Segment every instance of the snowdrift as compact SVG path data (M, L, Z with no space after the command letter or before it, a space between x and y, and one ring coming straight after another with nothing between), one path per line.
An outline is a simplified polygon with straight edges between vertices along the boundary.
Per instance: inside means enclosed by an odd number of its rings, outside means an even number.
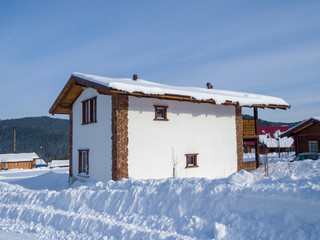
M7 181L8 176L0 175L0 230L23 234L28 237L35 237L47 239L229 239L318 239L320 232L320 161L307 161L292 163L278 161L270 164L269 169L270 177L265 178L263 168L259 169L252 173L244 171L234 174L228 178L212 180L204 179L184 179L174 178L158 180L136 180L132 179L115 182L76 182L72 186L59 190L63 186L60 178L66 178L67 174L44 171L36 176L37 181L33 181L28 177L28 183ZM41 185L41 175L46 182L51 181L57 183L57 189L53 190L51 185L47 189ZM37 184L39 182L40 187L30 186Z

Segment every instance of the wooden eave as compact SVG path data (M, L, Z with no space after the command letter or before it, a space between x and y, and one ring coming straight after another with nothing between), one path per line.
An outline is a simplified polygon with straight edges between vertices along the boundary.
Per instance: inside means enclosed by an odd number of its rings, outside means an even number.
M72 75L67 83L57 98L52 106L49 111L49 113L53 115L56 114L69 114L72 108L72 106L77 99L81 94L85 88L93 88L97 90L100 94L110 94L109 89L109 88L103 85L86 80Z
M124 94L141 98L141 97L150 98L155 98L169 100L185 101L189 102L200 103L207 103L216 104L216 101L212 99L198 100L192 97L188 96L183 96L171 94L147 94L140 92L132 92L132 93L120 90L110 88L104 85L100 84L78 77L72 75L67 83L59 95L50 109L49 113L53 115L56 114L69 114L75 101L80 95L84 89L89 87L97 90L99 94L104 94L108 95L115 94ZM287 109L291 106L283 105L251 105L249 106L241 106L244 107L270 108L273 109ZM234 102L227 100L220 105L227 105L239 106L239 102Z
M286 132L280 135L280 137L288 137L296 135L303 130L315 124L320 125L320 121L312 118L307 121L298 125L295 127L293 127Z

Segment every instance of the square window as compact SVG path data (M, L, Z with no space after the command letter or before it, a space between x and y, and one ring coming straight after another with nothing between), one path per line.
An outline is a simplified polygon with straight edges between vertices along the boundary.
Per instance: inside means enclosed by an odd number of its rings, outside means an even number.
M17 167L18 166L18 162L15 162L15 166Z
M159 106L155 105L154 108L155 106L155 116L154 120L167 120L165 121L169 120L167 118L167 110L168 106Z
M195 156L194 155L190 155L189 157L188 155L188 165L190 166L191 165L195 165Z
M27 162L24 162L25 167L27 164Z
M309 151L312 152L318 152L318 142L316 141L309 141Z
M186 168L195 167L200 167L197 164L197 159L198 153L195 153L191 154L186 154Z
M161 119L159 118L164 119L164 108L157 108L157 118L158 118Z

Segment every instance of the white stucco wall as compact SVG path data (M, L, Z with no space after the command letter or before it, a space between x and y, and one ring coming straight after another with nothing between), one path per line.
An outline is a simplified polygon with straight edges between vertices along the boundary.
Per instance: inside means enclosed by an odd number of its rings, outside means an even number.
M161 178L172 177L173 173L172 156L176 157L177 163L177 177L200 177L215 178L224 177L229 175L237 170L236 132L235 119L235 107L231 106L226 106L162 100L158 99L129 97L129 122L128 127L129 131L129 155L128 159L129 171L129 177L136 178ZM163 105L168 106L167 114L169 121L154 121L154 105ZM185 154L190 153L199 153L198 158L198 168L186 168L186 159Z
M103 181L112 180L111 169L112 164L111 155L111 142L112 144L111 135L112 137L111 128L111 96L102 95L98 94L96 90L88 88L83 91L83 92L73 105L73 175L78 178L78 149L89 149L89 176L94 179ZM97 98L97 123L82 125L82 101L96 96Z

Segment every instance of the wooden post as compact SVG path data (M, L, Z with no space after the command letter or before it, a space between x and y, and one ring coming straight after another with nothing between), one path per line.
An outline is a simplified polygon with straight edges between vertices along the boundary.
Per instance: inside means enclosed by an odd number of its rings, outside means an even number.
M299 149L298 136L294 136L295 150L295 155L298 155L299 153Z
M257 107L254 107L254 112L255 128L255 135L258 136L258 138L255 139L255 153L256 163L256 167L257 169L260 165L259 156L259 140L258 125L258 112Z

